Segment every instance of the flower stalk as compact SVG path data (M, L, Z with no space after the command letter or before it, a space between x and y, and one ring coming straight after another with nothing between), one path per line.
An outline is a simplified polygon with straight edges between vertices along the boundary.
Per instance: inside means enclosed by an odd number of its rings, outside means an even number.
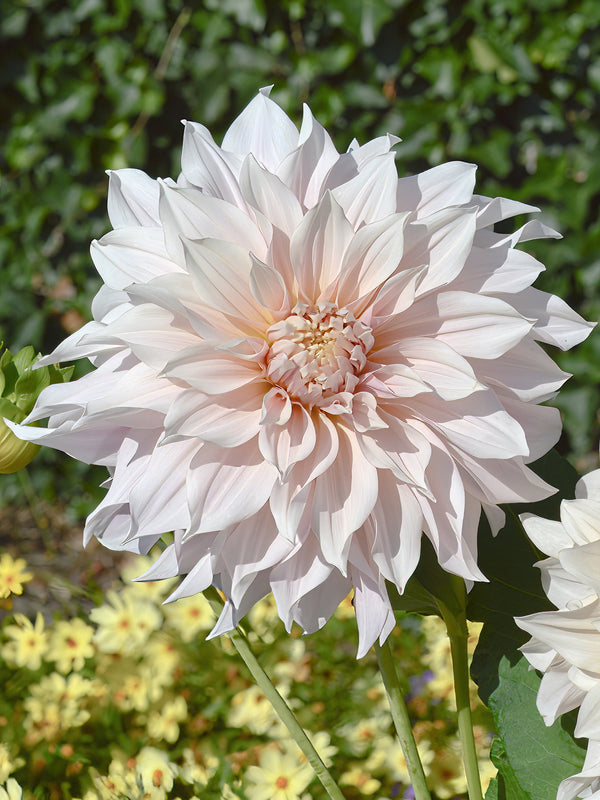
M331 800L344 800L344 796L302 727L282 696L276 688L252 651L246 636L242 629L238 626L227 634L252 676L295 741L309 762L316 776L326 791ZM216 589L211 586L204 593L214 609L220 612L222 605L221 599Z
M483 800L477 755L473 732L469 688L469 674L466 623L463 630L457 630L458 626L448 626L448 635L450 640L459 732L463 756L463 760L467 781L469 800Z
M392 716L398 737L403 751L416 800L430 800L430 796L427 786L422 763L420 758L396 669L395 668L390 646L387 639L382 646L375 642L375 649L380 670L389 700Z

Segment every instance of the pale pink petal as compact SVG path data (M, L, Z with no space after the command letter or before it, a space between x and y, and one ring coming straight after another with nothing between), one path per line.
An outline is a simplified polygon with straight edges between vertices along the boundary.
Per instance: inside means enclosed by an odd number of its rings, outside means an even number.
M271 223L289 236L291 236L302 220L303 214L300 203L295 195L278 177L259 165L250 153L243 162L240 177L240 188L247 203L266 217Z
M412 211L417 219L434 213L450 206L462 205L471 202L475 178L476 166L471 164L457 161L439 165L417 175L399 179L397 185L397 211Z
M363 223L371 223L391 215L396 211L396 199L395 194L397 182L397 174L394 161L395 157L393 153L388 153L369 160L355 177L332 189L333 196L343 209L346 217L356 230Z
M115 229L133 226L156 227L160 224L158 209L158 183L140 170L127 168L118 170L109 170L108 212L111 223Z
M222 149L244 156L251 153L270 171L274 172L282 161L296 148L299 142L298 130L281 108L269 98L270 87L262 90L250 103L236 119L225 134L222 144Z
M164 374L170 377L185 381L188 385L208 394L221 394L235 390L261 379L261 369L255 362L239 358L223 349L217 350L209 344L199 344L183 350L169 361L164 369Z
M238 156L223 150L217 146L207 128L197 123L185 121L185 125L181 160L182 172L190 183L200 188L208 195L219 198L241 208L246 208L239 186L239 175L242 159Z
M164 247L164 234L161 228L154 227L138 228L128 228L116 229L104 235L101 240L93 240L90 251L96 268L106 284L116 289L123 289L133 283L144 283L157 276L173 272L181 272L182 268L172 261Z
M316 442L316 435L315 428L310 415L302 405L293 402L290 420L284 425L263 423L260 427L258 442L259 449L266 461L274 465L280 473L281 479L285 481L289 473L290 468L296 463L309 457L314 449Z
M262 459L254 442L249 442L234 448L222 448L216 445L204 444L192 460L187 471L187 504L190 509L191 519L190 526L193 531L199 533L223 529L250 517L263 507L269 497L277 476L277 470Z
M342 209L329 192L316 206L309 210L296 230L290 240L290 254L292 266L303 298L308 302L314 302L325 289L338 277L345 252L352 238L353 233L352 228Z

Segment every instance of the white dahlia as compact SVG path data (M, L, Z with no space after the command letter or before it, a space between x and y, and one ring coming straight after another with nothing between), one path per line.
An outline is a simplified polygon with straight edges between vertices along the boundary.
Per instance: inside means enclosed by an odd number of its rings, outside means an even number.
M587 336L590 326L556 297L529 287L544 266L514 246L527 239L557 235L535 220L511 234L494 233L494 223L533 208L508 200L473 196L475 166L455 161L399 181L394 161L395 136L381 137L340 154L307 107L300 132L263 89L233 123L219 148L203 125L185 122L181 177L155 181L136 169L110 172L108 211L114 230L92 245L92 258L105 284L91 306L95 318L40 364L88 357L97 369L73 384L47 387L26 423L49 416L48 429L16 427L24 438L64 450L79 459L109 467L108 495L87 520L85 540L94 535L111 548L146 552L164 532L175 529L175 538L145 578L185 575L173 599L218 585L229 599L212 635L231 629L257 600L272 589L281 619L311 632L322 626L350 589L354 590L361 654L395 625L384 581L392 581L401 592L418 561L422 531L431 539L443 568L469 579L483 579L476 560L477 525L482 506L497 529L502 519L497 503L537 500L553 491L525 465L547 451L560 434L558 411L536 405L552 396L566 378L536 342L568 348Z
M551 725L559 715L579 707L575 736L589 738L589 745L583 771L561 782L557 800L572 800L576 797L600 799L600 469L583 477L576 486L576 499L561 502L560 522L547 520L531 515L522 515L522 521L527 533L536 546L550 557L539 563L544 589L557 610L538 613L515 619L518 625L533 636L521 649L531 665L543 673L537 699L537 706L547 725Z

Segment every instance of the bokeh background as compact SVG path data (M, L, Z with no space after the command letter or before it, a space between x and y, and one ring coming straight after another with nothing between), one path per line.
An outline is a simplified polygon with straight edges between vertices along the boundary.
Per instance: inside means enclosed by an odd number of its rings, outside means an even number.
M541 207L543 220L562 232L563 240L535 243L529 247L548 267L536 286L559 294L590 320L600 319L600 4L595 0L538 0L534 5L515 0L314 0L206 0L186 6L174 0L0 0L0 337L13 351L28 343L45 353L89 318L90 299L100 285L87 250L91 239L108 231L105 169L139 167L154 177L178 175L183 118L203 122L218 138L260 87L274 83L272 96L299 123L304 101L344 151L354 136L361 142L390 131L404 140L397 148L399 172L407 175L453 158L478 163L478 193L509 196ZM564 413L566 432L559 447L582 472L596 464L600 400L600 336L593 335L573 353L557 356L562 368L575 374L556 401ZM37 491L70 500L74 474L92 504L96 478L47 455L31 471ZM0 501L15 495L17 483L8 479L0 490Z
M419 171L452 159L478 163L478 194L504 195L542 208L541 219L564 234L561 240L526 245L547 267L536 286L560 295L588 319L600 320L600 4L596 0L205 0L187 6L174 0L0 0L0 338L13 352L28 344L45 353L88 320L91 299L101 285L88 253L89 242L108 230L105 170L137 166L154 177L178 176L183 118L207 124L217 140L261 86L274 84L272 96L299 124L304 101L342 149L389 132L403 137L397 148L400 175ZM0 549L25 557L32 573L22 596L0 602L0 776L10 758L28 796L54 799L81 796L92 780L94 766L106 776L112 757L117 771L143 747L163 748L178 764L182 797L191 797L192 771L205 798L252 797L246 766L261 764L272 737L271 720L258 726L253 690L225 643L198 644L212 624L192 603L161 622L163 611L146 611L147 619L160 620L135 656L103 644L99 616L90 629L87 611L161 599L160 590L137 596L131 586L118 581L119 569L128 579L142 568L127 567L115 555L94 547L83 553L80 544L81 520L99 500L104 470L84 466L52 451L43 452L26 471L0 480ZM356 634L351 609L343 607L322 636L291 639L278 627L272 605L256 612L254 640L268 643L267 664L295 696L301 698L307 722L334 756L348 797L411 797L390 734L389 717L381 717L381 688L371 659L353 662ZM464 796L464 780L449 773L458 761L444 633L407 618L395 642L406 674L411 675L411 711L431 765L431 781L437 798ZM565 432L558 447L581 473L597 465L600 408L600 333L595 332L572 353L552 354L573 377L555 401L564 414ZM81 667L61 666L61 623L85 638L97 637L94 655L83 658ZM20 611L33 621L43 607L46 628L37 634L39 666L31 653L16 663L17 644L28 631L9 611ZM160 693L153 689L146 673L174 651L176 664L163 675ZM487 758L489 719L480 708L481 758ZM85 682L65 693L64 675L72 668ZM388 750L372 748L373 737L387 736ZM48 731L48 709L58 708ZM160 767L162 755L145 754ZM376 716L357 729L356 719Z

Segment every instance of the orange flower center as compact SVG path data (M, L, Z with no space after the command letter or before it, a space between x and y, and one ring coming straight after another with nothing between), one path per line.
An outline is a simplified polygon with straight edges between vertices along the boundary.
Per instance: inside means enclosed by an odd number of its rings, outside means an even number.
M285 776L279 776L276 781L275 784L277 788L284 789L288 787L289 781Z

